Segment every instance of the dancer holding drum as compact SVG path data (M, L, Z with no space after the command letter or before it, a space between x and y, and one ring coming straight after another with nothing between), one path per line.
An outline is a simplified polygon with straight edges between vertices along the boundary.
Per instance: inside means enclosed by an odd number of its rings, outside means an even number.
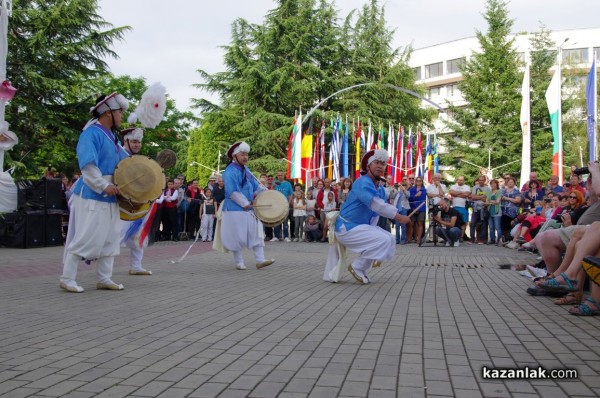
M245 247L253 249L256 262L256 267L260 269L274 263L273 259L266 260L264 256L264 244L263 225L256 217L251 210L254 196L262 191L266 191L265 187L259 184L246 165L248 161L248 155L251 147L245 142L240 141L232 145L227 151L227 155L232 161L227 167L222 175L225 189L225 198L222 205L221 225L220 229L222 246L226 249L233 252L236 268L241 271L246 269L241 251Z
M145 216L143 220L129 220L121 219L121 245L130 248L130 264L129 275L152 275L152 271L147 270L142 267L142 263L144 248L144 244L137 239L137 233L143 226L143 222L147 221ZM144 132L143 128L129 128L120 131L123 141L123 146L127 153L131 156L138 154L141 149ZM152 222L152 216L149 221Z
M77 156L82 176L74 186L70 206L70 218L63 259L63 271L60 281L60 287L68 292L79 293L85 290L76 283L77 266L81 259L96 260L97 289L112 290L123 290L123 285L113 282L112 277L114 257L120 253L119 238L120 234L119 209L116 198L120 191L113 181L113 174L119 161L128 156L117 140L116 131L121 124L122 113L128 109L128 100L115 92L107 96L100 96L90 111L93 117L85 126L77 144Z
M348 266L348 270L356 280L362 284L368 284L370 281L367 274L373 264L386 260L392 259L395 254L395 239L390 233L377 226L377 221L380 216L396 220L403 225L409 222L409 217L399 214L395 206L385 203L384 199L385 194L379 185L385 171L388 160L388 152L383 149L369 150L363 157L361 163L361 177L357 179L341 209L335 223L335 239L346 248L359 254L352 264ZM331 276L339 265L338 250L330 249L324 276L326 280L337 282L337 278Z

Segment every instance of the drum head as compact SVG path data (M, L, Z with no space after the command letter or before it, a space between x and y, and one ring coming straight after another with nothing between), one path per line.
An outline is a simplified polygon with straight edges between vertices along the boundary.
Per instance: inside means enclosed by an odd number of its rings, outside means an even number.
M289 210L289 205L287 200L280 192L273 190L260 192L255 201L254 211L256 215L265 225L270 224L276 225L281 224L288 214Z
M143 203L155 200L160 194L165 186L165 177L160 166L156 161L144 156L131 156L120 161L114 173L114 181L123 197L133 202Z

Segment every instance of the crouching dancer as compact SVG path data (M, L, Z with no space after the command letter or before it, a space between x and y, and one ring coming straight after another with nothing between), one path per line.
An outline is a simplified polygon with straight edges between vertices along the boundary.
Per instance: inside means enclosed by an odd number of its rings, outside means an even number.
M359 254L352 264L348 266L348 270L356 280L362 284L370 283L367 273L373 265L393 258L395 254L395 238L388 232L377 226L379 216L390 218L402 224L406 224L410 221L410 217L399 214L395 206L385 203L385 193L382 183L386 182L383 177L388 159L388 152L382 149L368 151L363 157L361 163L361 177L357 179L341 209L335 223L334 237L343 247ZM337 250L330 250L325 272L324 279L335 282L337 278L331 278L330 273L337 261Z

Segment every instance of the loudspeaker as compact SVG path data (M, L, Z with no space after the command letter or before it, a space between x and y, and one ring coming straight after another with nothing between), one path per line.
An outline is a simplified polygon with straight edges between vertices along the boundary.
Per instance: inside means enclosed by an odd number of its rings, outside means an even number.
M66 200L65 195L62 188L62 181L59 179L55 179L49 178L41 181L45 181L45 204L46 210L66 210Z
M31 211L25 213L25 248L30 248L45 247L45 213L42 211Z
M45 217L45 246L60 246L63 244L62 225L62 214L55 214L48 212Z
M25 240L25 219L24 214L17 212L5 213L0 216L0 245L13 248L23 248Z

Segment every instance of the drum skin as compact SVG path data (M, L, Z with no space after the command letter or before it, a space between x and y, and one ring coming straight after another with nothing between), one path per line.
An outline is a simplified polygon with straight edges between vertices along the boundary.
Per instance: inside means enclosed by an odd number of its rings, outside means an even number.
M274 190L262 191L257 196L255 202L254 212L257 218L261 220L266 227L274 227L280 225L287 217L289 213L289 206L288 202L280 192Z
M149 211L151 202L157 198L161 193L165 186L165 177L160 166L156 161L144 156L136 155L124 159L120 161L115 170L114 177L114 181L120 192L118 199L120 209L121 219L131 221L141 218Z

